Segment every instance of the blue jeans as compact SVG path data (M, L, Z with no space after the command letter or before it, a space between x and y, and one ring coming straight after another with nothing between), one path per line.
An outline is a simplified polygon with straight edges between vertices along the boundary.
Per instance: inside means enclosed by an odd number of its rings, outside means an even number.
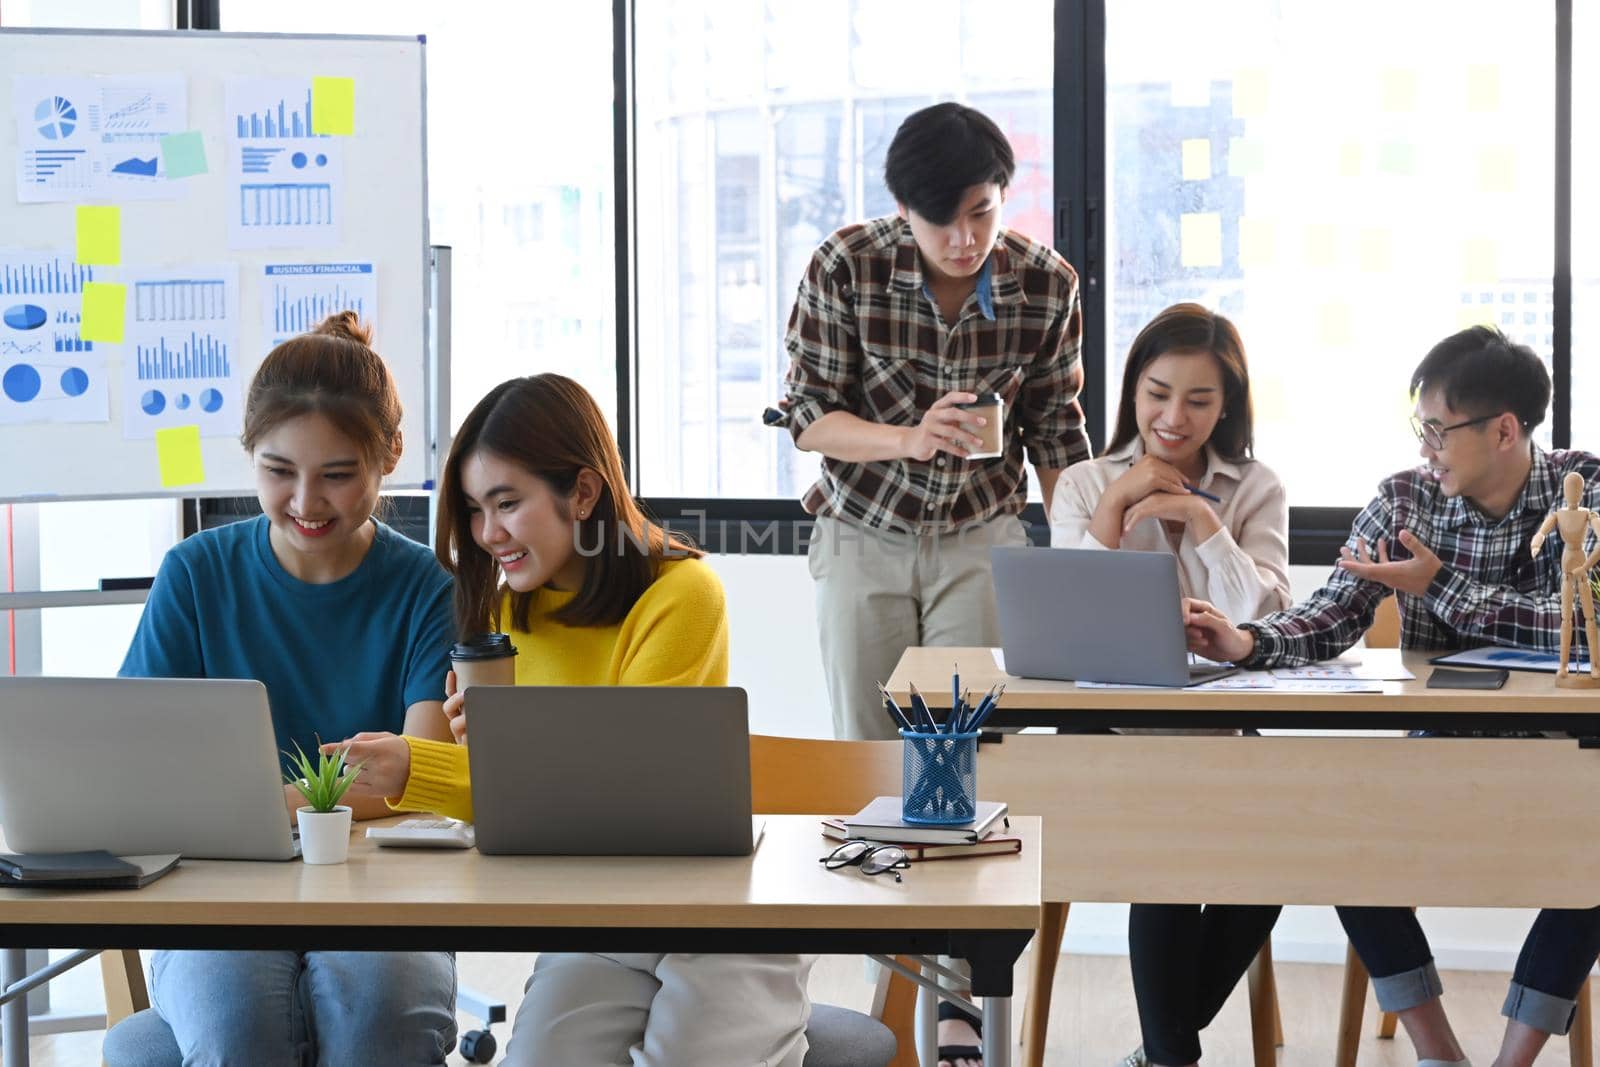
M1590 909L1544 909L1538 913L1519 955L1501 1014L1552 1035L1568 1033L1578 994L1600 952L1600 908ZM1343 907L1336 909L1353 946L1370 973L1377 1002L1383 1011L1397 1012L1416 1007L1442 994L1442 987L1427 940L1413 912L1405 908Z
M171 1028L187 1067L296 1067L313 1064L339 1065L366 1064L438 1067L455 1045L456 965L451 953L427 952L160 951L152 960L152 1003Z

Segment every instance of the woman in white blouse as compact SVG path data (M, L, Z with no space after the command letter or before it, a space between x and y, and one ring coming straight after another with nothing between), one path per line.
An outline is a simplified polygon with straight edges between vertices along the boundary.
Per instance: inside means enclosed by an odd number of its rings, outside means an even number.
M1066 468L1055 487L1050 514L1054 547L1164 551L1176 555L1182 593L1233 607L1229 618L1253 619L1289 605L1286 496L1280 480L1267 466L1253 459L1252 411L1246 358L1237 330L1228 319L1197 304L1183 303L1162 311L1135 337L1125 368L1115 432L1105 456ZM1199 1032L1212 1020L1270 932L1280 910L1277 906L1134 905L1129 918L1130 959L1144 1044L1123 1061L1122 1067L1192 1065L1200 1060Z
M1284 488L1272 469L1252 458L1252 419L1247 364L1238 333L1229 320L1195 303L1168 307L1142 329L1132 345L1125 369L1115 432L1104 456L1066 468L1054 488L1050 517L1054 547L1166 551L1177 555L1181 594L1232 606L1229 618L1254 619L1291 604L1287 567L1287 506Z

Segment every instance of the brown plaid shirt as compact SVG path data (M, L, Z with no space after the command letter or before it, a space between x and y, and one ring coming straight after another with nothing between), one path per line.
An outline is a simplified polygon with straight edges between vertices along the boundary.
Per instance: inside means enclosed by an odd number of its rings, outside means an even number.
M984 275L953 327L946 326L925 288L918 251L910 227L896 215L839 229L816 250L801 282L785 336L791 360L783 409L795 438L825 413L844 410L870 422L913 427L938 398L952 390L1001 393L1007 406L1003 456L971 461L940 453L928 461L900 460L854 463L823 457L821 478L802 498L806 511L875 528L937 533L1022 510L1027 496L1023 453L1038 468L1061 468L1091 456L1077 395L1082 387L1080 303L1076 273L1054 250L1005 230L986 264Z

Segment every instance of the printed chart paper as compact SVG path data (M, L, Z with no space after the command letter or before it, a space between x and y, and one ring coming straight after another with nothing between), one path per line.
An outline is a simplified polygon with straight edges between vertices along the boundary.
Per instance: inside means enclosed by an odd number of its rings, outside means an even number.
M352 310L364 321L375 322L377 315L377 284L374 264L364 263L270 264L265 267L261 286L262 298L263 330L272 345L313 329L327 316L345 310Z
M229 246L236 249L330 246L338 241L343 200L342 145L336 138L311 134L312 102L309 79L233 80L226 85L226 113L229 124Z
M83 340L79 331L84 284L105 277L105 269L77 264L70 250L48 253L0 250L0 423L109 422L109 391L106 379L107 345Z
M164 428L195 425L203 437L237 436L242 428L242 374L239 362L239 271L236 263L122 271L128 288L127 335L122 349L123 429L126 439L148 439Z
M161 137L187 129L187 81L181 74L131 77L14 76L13 81L14 118L18 133L17 199L24 203L104 200L172 199L183 195L182 187L167 182L160 147Z

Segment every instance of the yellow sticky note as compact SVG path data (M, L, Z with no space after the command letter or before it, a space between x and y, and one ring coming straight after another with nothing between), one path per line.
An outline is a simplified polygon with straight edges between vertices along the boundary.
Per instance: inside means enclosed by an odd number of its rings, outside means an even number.
M1498 256L1498 244L1492 237L1467 238L1463 243L1463 280L1470 283L1491 283L1499 280Z
M312 93L312 130L313 134L354 135L354 79L346 77L330 77L318 76L313 78Z
M1222 234L1220 213L1185 213L1180 216L1180 258L1182 266L1193 268L1220 267L1222 263Z
M1389 68L1382 72L1381 101L1382 109L1387 112L1409 112L1415 110L1417 90L1416 70L1401 68Z
M1334 266L1337 257L1338 239L1337 227L1331 224L1311 224L1306 227L1305 234L1306 261L1309 266L1320 268L1329 268Z
M120 265L120 207L79 205L76 210L76 263L94 265Z
M1514 150L1507 148L1493 148L1481 151L1479 155L1479 183L1481 191L1492 193L1510 193L1516 191L1517 181L1517 159Z
M1236 137L1230 139L1228 151L1228 174L1234 177L1245 177L1263 173L1266 168L1266 154L1263 142L1250 138Z
M1233 117L1256 117L1266 113L1270 94L1270 79L1266 68L1243 68L1236 72L1232 86Z
M1353 308L1348 303L1331 302L1319 306L1317 313L1317 338L1326 347L1348 347L1354 343Z
M1458 329L1465 329L1479 325L1493 325L1493 305L1461 305L1458 310L1456 324Z
M205 479L198 424L158 429L155 434L162 487L172 487L202 484Z
M1209 139L1202 138L1186 139L1181 142L1182 160L1182 180L1187 181L1203 181L1211 178L1211 148Z
M1357 142L1344 142L1339 146L1338 171L1341 177L1357 177L1361 175L1362 157L1362 145Z
M1358 238L1358 262L1362 271L1370 273L1386 273L1392 270L1393 253L1391 232L1385 229L1363 229Z
M1468 108L1470 112L1479 113L1491 112L1499 110L1501 95L1500 72L1498 65L1474 64L1467 67L1467 90Z
M1244 268L1268 266L1274 263L1276 251L1276 227L1273 221L1244 216L1239 219L1239 264Z
M124 339L127 286L121 283L87 282L83 286L83 298L79 334L82 340L91 342L122 343Z

